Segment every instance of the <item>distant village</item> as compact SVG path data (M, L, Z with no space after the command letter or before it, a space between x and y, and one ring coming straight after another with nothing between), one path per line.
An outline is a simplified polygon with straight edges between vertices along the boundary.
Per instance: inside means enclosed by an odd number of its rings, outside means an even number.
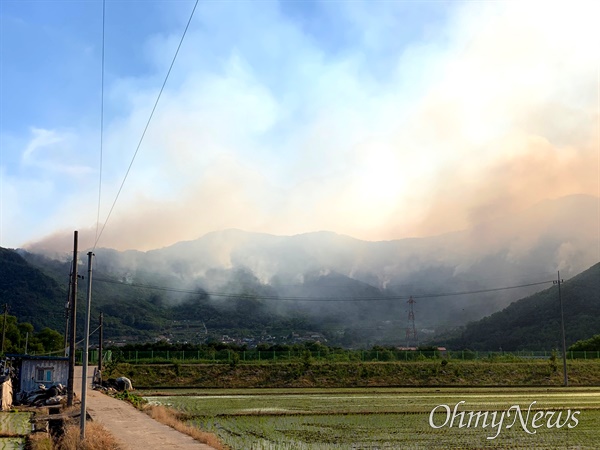
M276 336L269 334L263 334L259 336L236 336L232 334L226 334L212 335L206 334L198 337L193 344L203 344L218 343L237 346L245 346L250 349L255 348L262 344L270 346L277 345L286 345L303 344L307 342L326 344L328 341L322 333L311 331L298 333L293 332L288 335L282 336ZM165 333L154 338L154 343L163 342L169 344L185 344L192 343L185 340L177 339L173 334ZM106 341L108 346L120 347L132 343L124 340Z

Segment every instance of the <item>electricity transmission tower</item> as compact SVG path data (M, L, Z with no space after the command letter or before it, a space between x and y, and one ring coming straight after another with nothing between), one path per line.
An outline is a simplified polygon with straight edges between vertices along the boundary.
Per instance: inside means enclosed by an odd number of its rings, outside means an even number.
M406 335L407 347L418 347L418 338L416 329L415 325L414 306L415 301L411 296L407 302L409 305L408 320L408 324L406 330Z

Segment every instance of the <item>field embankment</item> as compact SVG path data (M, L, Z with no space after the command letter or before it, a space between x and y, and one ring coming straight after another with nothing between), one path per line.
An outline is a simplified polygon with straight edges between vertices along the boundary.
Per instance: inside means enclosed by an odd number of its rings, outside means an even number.
M561 386L563 382L562 365L546 360L494 361L451 361L444 364L439 360L407 362L383 362L319 363L309 364L297 363L275 364L149 364L145 365L119 364L111 375L130 377L136 387L156 388L161 387L236 388L252 388L349 387L449 386ZM573 386L600 386L600 360L573 360L568 362L569 384Z

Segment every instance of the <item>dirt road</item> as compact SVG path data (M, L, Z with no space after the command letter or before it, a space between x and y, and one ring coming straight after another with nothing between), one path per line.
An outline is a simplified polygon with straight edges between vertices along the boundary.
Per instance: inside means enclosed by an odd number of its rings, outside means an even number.
M103 425L119 442L124 450L144 449L142 450L167 449L214 450L213 447L200 443L192 438L156 421L126 402L112 398L102 393L90 389L92 373L88 377L87 404L87 412L95 421ZM75 391L77 398L81 398L82 367L75 367Z

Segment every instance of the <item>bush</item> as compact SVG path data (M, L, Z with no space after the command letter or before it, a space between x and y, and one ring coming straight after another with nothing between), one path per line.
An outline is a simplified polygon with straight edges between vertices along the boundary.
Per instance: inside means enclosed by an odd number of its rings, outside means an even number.
M80 425L72 423L65 426L64 433L57 445L57 450L121 450L121 448L111 434L97 422L86 422L86 438L82 441L80 437Z
M309 369L313 362L312 354L309 350L305 350L302 354L302 361L305 369Z
M143 409L144 405L148 403L146 399L136 394L132 393L128 391L124 391L122 392L118 392L112 395L115 398L126 401L130 403L137 409Z
M230 365L232 368L237 366L238 365L240 360L240 356L239 353L234 351L234 352L231 353Z
M549 358L549 365L552 372L557 372L558 368L557 359L557 354L556 350L553 350L550 357Z
M576 343L569 347L568 351L600 351L600 334L598 334L587 340L580 340L576 342Z

